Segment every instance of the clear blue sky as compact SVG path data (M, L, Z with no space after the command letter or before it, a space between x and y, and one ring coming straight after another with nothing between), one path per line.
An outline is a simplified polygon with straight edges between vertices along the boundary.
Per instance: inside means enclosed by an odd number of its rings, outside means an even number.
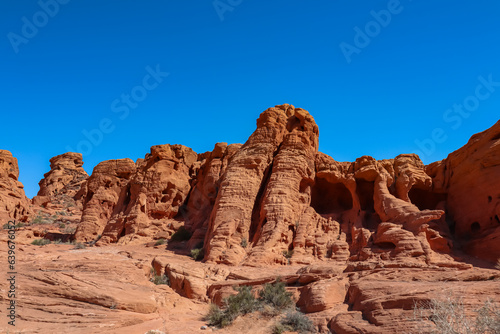
M152 145L181 143L199 152L211 150L216 142L243 143L254 130L257 118L264 109L279 104L287 103L310 110L320 128L320 150L340 161L352 161L363 155L371 155L378 159L392 158L401 153L421 151L416 140L427 145L422 158L426 164L445 158L447 154L464 145L472 134L486 129L496 122L500 113L500 64L500 5L499 1L431 0L372 1L329 0L321 1L287 0L259 1L242 0L198 1L162 0L61 0L58 9L48 0L45 13L37 1L5 0L0 2L0 100L1 116L0 149L10 150L19 160L21 179L30 198L37 193L39 181L48 170L50 157L66 152L69 147L86 151L84 168L90 173L98 162L110 159L144 157ZM96 145L86 146L83 131L93 134ZM462 108L462 114L448 108L467 102L469 111ZM147 73L157 71L162 72L157 82ZM96 132L100 125L106 131L100 139Z

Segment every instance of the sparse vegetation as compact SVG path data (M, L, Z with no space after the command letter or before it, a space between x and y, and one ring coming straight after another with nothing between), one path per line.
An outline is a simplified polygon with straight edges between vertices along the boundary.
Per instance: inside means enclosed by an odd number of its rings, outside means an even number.
M251 286L242 286L234 288L238 293L229 297L224 300L224 305L221 309L215 305L210 305L210 310L206 318L210 325L220 327L225 327L229 325L239 316L259 310L264 314L274 316L280 314L285 310L293 307L294 303L291 298L292 294L286 291L285 284L278 279L274 284L265 284L263 289L259 293L259 299L255 298Z
M247 238L243 238L241 241L241 245L244 249L245 248L248 246L248 242Z
M51 241L47 239L43 238L44 239L39 239L33 240L31 244L33 245L40 246L46 245L51 243Z
M498 259L496 264L495 267L496 269L500 270L500 259Z
M20 222L14 225L14 229L16 229L22 227L26 225L25 223ZM12 226L8 223L7 223L3 225L3 229L9 229L9 226Z
M74 234L76 230L76 228L75 227L67 226L66 226L63 232L66 234Z
M32 219L30 223L35 225L40 224L50 224L54 223L55 219L55 218L48 216L50 215L45 214L40 211L38 211L37 216L33 219Z
M60 224L59 222L59 228L63 229L67 226L65 224L61 222Z
M169 285L170 287L170 281L168 276L166 275L157 275L155 270L152 267L150 271L151 275L150 281L154 283L156 285Z
M259 293L259 300L264 303L269 305L278 310L284 310L293 307L294 303L292 299L292 294L286 290L286 286L284 282L281 281L279 277L274 284L265 284L263 288Z
M195 248L190 251L190 256L196 261L201 261L204 257L204 249L202 248Z
M78 242L76 243L75 244L74 250L75 249L85 249L86 247L86 245L82 243Z
M224 301L224 306L222 310L214 304L211 305L209 312L205 319L208 321L210 326L225 327L231 324L239 315L243 315L257 310L260 306L259 302L252 293L252 286L241 286L233 288L238 292L238 294L230 296Z
M192 234L183 226L182 226L172 235L170 240L174 242L181 241L186 241L190 239Z
M287 313L285 317L281 319L279 323L274 326L273 330L273 334L280 334L286 331L295 331L301 334L310 333L314 332L315 328L311 320L304 314L297 311Z
M442 300L436 299L414 305L414 319L417 323L417 330L413 333L419 333L423 332L435 334L493 334L500 333L500 310L498 306L488 299L480 308L475 310L476 316L471 318L466 312L462 300L449 296Z
M160 238L160 239L156 241L155 246L159 246L165 244L166 242L166 240L162 238Z
M289 259L293 256L294 252L294 250L287 250L283 251L283 256L288 259Z

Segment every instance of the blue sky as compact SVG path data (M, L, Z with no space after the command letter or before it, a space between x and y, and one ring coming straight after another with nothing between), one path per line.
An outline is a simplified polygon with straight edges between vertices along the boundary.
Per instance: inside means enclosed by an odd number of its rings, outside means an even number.
M0 148L10 150L19 160L21 180L29 197L36 195L39 181L49 169L49 159L70 149L84 153L84 168L90 173L98 162L110 159L144 157L152 145L180 143L200 152L211 150L216 142L243 143L254 130L258 115L269 106L286 103L309 110L320 128L320 150L340 161L352 161L365 154L379 159L392 158L401 153L418 152L425 164L441 159L466 143L470 136L491 126L500 118L500 2L493 0L474 1L452 0L331 1L275 0L271 1L227 0L207 1L153 0L134 1L128 0L44 0L38 1L6 0L0 3L0 106L2 114Z

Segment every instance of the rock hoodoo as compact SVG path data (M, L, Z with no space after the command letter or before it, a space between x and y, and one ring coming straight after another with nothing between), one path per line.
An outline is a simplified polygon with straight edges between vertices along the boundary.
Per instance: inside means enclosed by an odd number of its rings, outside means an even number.
M37 205L42 205L46 207L48 205L58 205L63 207L76 206L81 210L82 206L82 196L76 196L80 189L83 183L88 177L88 175L83 168L82 154L69 152L64 154L56 156L50 159L50 170L39 183L40 189L37 195L33 199L33 203Z

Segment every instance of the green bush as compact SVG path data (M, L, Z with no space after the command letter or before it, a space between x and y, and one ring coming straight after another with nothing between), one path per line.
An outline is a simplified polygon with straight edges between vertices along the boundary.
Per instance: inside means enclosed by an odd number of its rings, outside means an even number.
M23 227L27 224L20 222L18 223L13 226L14 228L15 229L19 229L17 228ZM11 228L12 225L8 223L7 223L3 225L3 229L7 229Z
M286 291L286 286L284 282L281 282L280 278L278 278L275 283L271 284L267 283L259 293L259 301L269 305L278 310L282 310L293 307L295 303L292 299L292 294Z
M257 310L261 306L253 295L251 286L241 286L233 288L238 292L238 294L230 296L224 300L224 306L222 310L215 305L211 304L209 312L205 319L208 321L210 326L225 327L231 324L239 315L243 315Z
M289 259L293 256L294 252L293 250L286 250L288 251L283 251L283 256L288 259Z
M157 240L155 244L155 246L157 246L162 245L166 243L166 240L162 238L158 240Z
M204 252L203 248L195 248L197 249L192 249L190 252L190 256L196 261L201 261L204 257Z
M274 284L265 284L263 289L259 293L259 299L255 298L251 286L242 286L233 288L239 293L228 297L224 300L224 304L222 310L215 305L211 305L210 310L205 319L208 321L210 326L225 327L229 325L239 316L259 310L264 314L274 316L280 314L284 310L292 308L294 304L292 298L292 294L286 291L284 283L278 278Z
M230 322L226 323L227 320L225 319L224 312L215 304L210 304L209 312L208 313L205 317L206 318L203 319L207 321L209 325L214 326L223 327L227 326Z
M280 334L286 331L294 331L302 334L314 332L315 330L314 326L311 320L304 314L297 311L287 313L285 317L281 319L279 323L274 326L273 330L273 334Z
M47 239L42 238L44 239L39 239L33 240L31 244L33 245L40 246L46 245L51 243L51 241Z
M63 223L60 223L59 226L59 228L63 229L64 228L67 226Z
M154 283L156 285L169 285L170 287L170 281L168 276L166 275L157 275L153 267L150 271L151 272L151 276L150 281Z
M184 226L182 226L172 235L170 240L175 242L176 241L186 241L190 239L192 234L187 230L186 230Z

